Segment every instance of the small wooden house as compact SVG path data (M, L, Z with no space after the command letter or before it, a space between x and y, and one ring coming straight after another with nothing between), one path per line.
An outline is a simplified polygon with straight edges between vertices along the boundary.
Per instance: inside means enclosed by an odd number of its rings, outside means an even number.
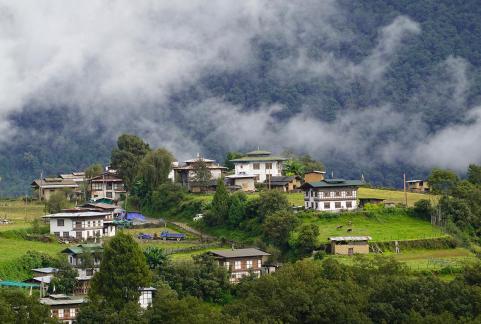
M410 181L406 181L407 189L408 191L413 192L422 193L426 193L430 191L430 187L428 181L424 180L408 180Z
M369 236L347 236L345 237L330 237L329 239L331 246L331 253L334 254L346 255L363 254L369 254L369 242L372 238Z

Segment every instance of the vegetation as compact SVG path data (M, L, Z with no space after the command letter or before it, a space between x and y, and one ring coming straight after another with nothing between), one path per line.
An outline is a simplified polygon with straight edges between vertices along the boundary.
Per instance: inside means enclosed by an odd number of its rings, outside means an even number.
M45 323L56 323L58 322L50 317L50 310L48 306L40 304L36 296L28 296L26 292L15 289L0 288L0 323L10 324Z
M51 214L60 212L63 209L67 208L69 204L65 194L62 192L56 192L50 196L50 198L46 203L46 211Z

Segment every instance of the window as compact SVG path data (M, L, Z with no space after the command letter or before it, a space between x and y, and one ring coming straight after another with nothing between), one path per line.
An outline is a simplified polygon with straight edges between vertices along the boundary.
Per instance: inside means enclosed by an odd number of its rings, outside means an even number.
M103 188L102 183L98 182L94 182L93 184L92 182L92 190L103 190Z
M314 197L316 196L316 193L313 189L311 192L311 196Z
M253 266L253 261L251 260L247 260L246 265L247 269L251 269Z
M113 197L112 192L107 192L106 195L107 198L112 198Z
M320 192L319 194L320 198L323 198L324 196L324 192Z
M54 235L60 237L60 232L54 232Z
M352 208L352 203L353 202L350 201L346 202L346 208Z
M93 273L93 269L86 269L86 275L89 276L93 276L94 272Z
M335 202L335 207L336 209L340 209L341 207L341 202Z
M257 261L257 267L260 268L262 267L262 261L263 260L259 259Z
M330 202L325 202L324 205L324 209L330 209Z
M75 318L76 314L76 310L75 308L71 308L70 311L70 318Z
M69 236L69 232L63 232L63 237L68 238Z
M341 196L341 192L340 191L336 191L336 193L335 193L337 197L340 197Z
M271 168L272 170L272 163L265 163L265 168L270 170Z
M330 192L330 196L333 197L334 197L334 192Z
M64 317L64 309L59 309L58 312L58 318L60 319Z
M241 261L235 261L235 270L240 270L241 268Z
M230 270L230 262L226 261L225 263L224 261L224 267L228 270Z
M57 219L57 226L64 226L64 219Z
M82 228L82 222L80 221L76 221L75 224L75 228Z
M260 164L258 163L253 163L253 169L255 170L259 170L260 168Z
M352 192L352 196L355 197L356 197L356 192L354 189Z

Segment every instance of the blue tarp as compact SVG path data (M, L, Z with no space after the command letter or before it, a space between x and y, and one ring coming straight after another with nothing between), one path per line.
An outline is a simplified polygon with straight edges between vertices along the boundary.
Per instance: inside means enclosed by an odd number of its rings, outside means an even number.
M136 219L138 220L145 221L145 217L139 212L127 212L126 219L128 220L132 220Z

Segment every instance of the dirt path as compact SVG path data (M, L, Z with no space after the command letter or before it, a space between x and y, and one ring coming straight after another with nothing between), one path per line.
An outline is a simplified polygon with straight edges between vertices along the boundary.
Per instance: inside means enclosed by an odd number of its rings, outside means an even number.
M205 234L195 229L184 223L180 222L170 222L173 224L177 226L186 231L198 236L202 239L211 240L216 240L216 238L212 236Z

